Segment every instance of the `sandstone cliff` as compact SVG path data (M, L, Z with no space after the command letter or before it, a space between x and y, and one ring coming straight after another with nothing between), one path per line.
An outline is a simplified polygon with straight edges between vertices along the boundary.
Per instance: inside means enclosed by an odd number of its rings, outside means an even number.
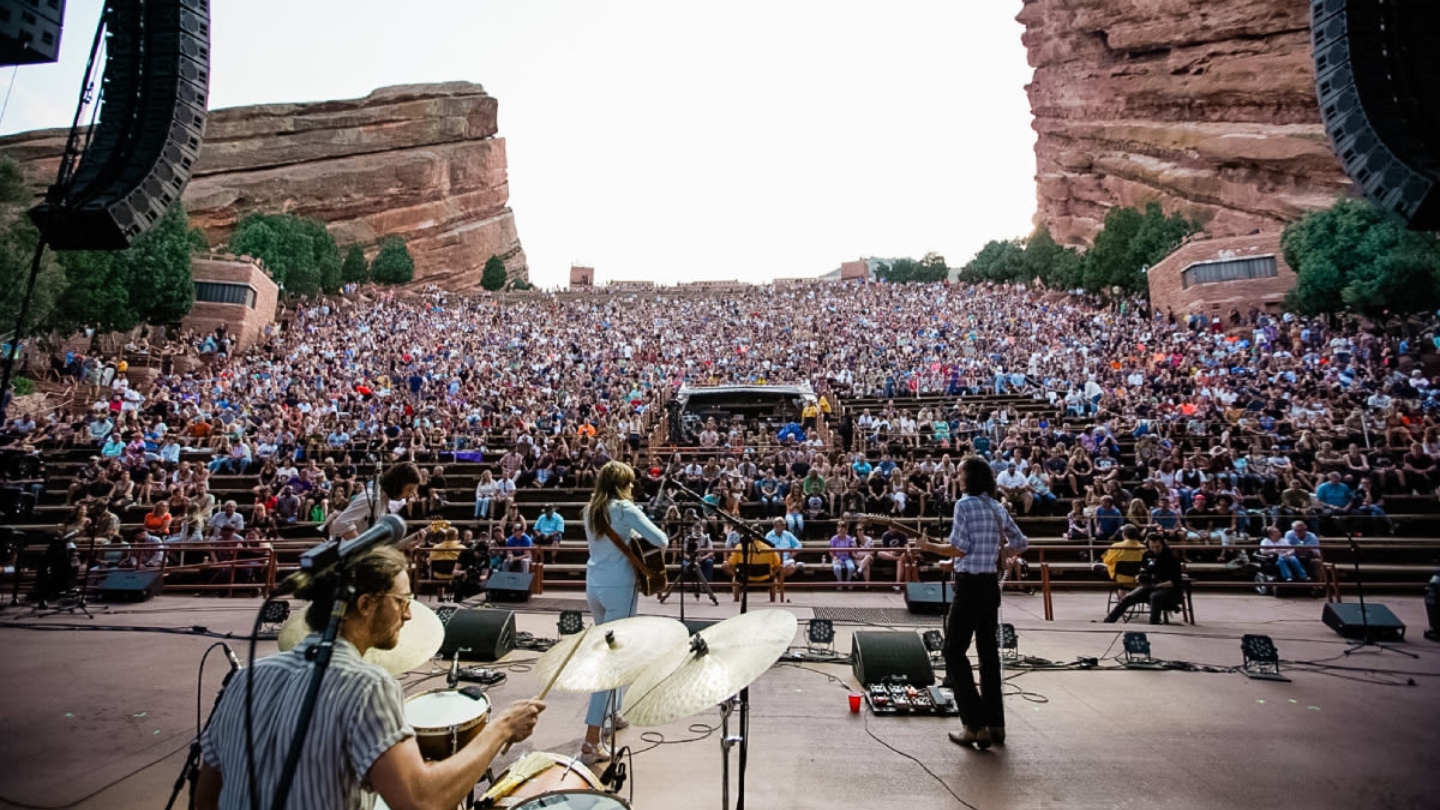
M1179 211L1198 220L1214 235L1226 236L1279 228L1308 210L1325 207L1350 188L1320 122L1315 95L1306 3L1289 0L1026 0L1018 18L1034 76L1027 88L1037 133L1037 224L1048 225L1058 242L1088 245L1110 207L1159 201L1167 212Z
M529 278L509 201L505 141L497 136L497 102L478 84L456 82L382 88L361 99L298 104L272 104L216 110L211 114L199 162L184 196L192 223L202 228L213 245L224 243L241 217L252 212L290 212L324 221L340 245L360 244L371 256L381 236L402 235L416 261L416 282L433 282L452 289L477 288L484 263L492 254L503 257L512 278ZM66 131L49 129L0 139L0 150L13 155L38 188L53 180Z

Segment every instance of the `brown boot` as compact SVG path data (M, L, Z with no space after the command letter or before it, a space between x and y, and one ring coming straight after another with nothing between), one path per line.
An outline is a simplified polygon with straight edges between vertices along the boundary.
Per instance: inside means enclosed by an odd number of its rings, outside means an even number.
M991 743L991 736L988 728L982 727L978 730L974 730L967 727L960 733L951 732L948 736L953 743L966 747L975 747L982 750L990 748Z

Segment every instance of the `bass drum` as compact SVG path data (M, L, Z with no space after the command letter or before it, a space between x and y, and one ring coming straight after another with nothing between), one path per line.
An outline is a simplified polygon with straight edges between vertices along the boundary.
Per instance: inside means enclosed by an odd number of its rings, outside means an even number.
M628 805L600 791L603 785L593 772L576 759L547 752L532 752L514 763L494 781L495 787L485 796L495 798L495 806L503 808L526 808L549 807L603 810L628 810Z
M408 698L405 703L406 719L414 729L419 747L424 758L428 760L439 760L451 756L476 737L488 722L490 703L483 694L442 688L427 691Z
M616 796L598 791L586 790L567 790L541 795L512 806L510 810L540 810L544 808L558 808L562 810L630 810L630 806L625 802Z

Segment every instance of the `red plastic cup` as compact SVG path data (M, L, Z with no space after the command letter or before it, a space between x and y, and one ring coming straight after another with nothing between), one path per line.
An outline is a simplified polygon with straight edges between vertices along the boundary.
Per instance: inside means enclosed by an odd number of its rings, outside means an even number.
M849 705L851 713L859 713L860 711L862 695L858 693L849 693Z

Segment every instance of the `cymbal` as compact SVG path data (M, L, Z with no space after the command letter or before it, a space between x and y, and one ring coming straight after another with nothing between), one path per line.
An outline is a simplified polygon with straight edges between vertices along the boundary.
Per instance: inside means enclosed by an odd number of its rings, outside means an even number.
M734 616L699 632L686 644L671 649L631 685L624 710L625 718L637 726L659 726L697 713L724 700L750 684L773 665L791 644L797 628L796 618L787 611L771 609Z
M565 636L538 659L535 665L535 673L542 683L548 683L558 670L559 675L551 688L568 692L597 692L617 688L631 683L658 658L687 639L688 632L684 624L674 619L651 616L637 616L593 626L582 633Z
M425 664L440 650L446 629L434 611L421 602L412 600L410 604L411 619L403 624L397 646L391 650L368 649L363 658L367 662L379 665L392 675L399 675ZM296 647L313 632L305 622L304 613L310 603L302 603L291 615L279 632L277 640L280 651L287 651Z

